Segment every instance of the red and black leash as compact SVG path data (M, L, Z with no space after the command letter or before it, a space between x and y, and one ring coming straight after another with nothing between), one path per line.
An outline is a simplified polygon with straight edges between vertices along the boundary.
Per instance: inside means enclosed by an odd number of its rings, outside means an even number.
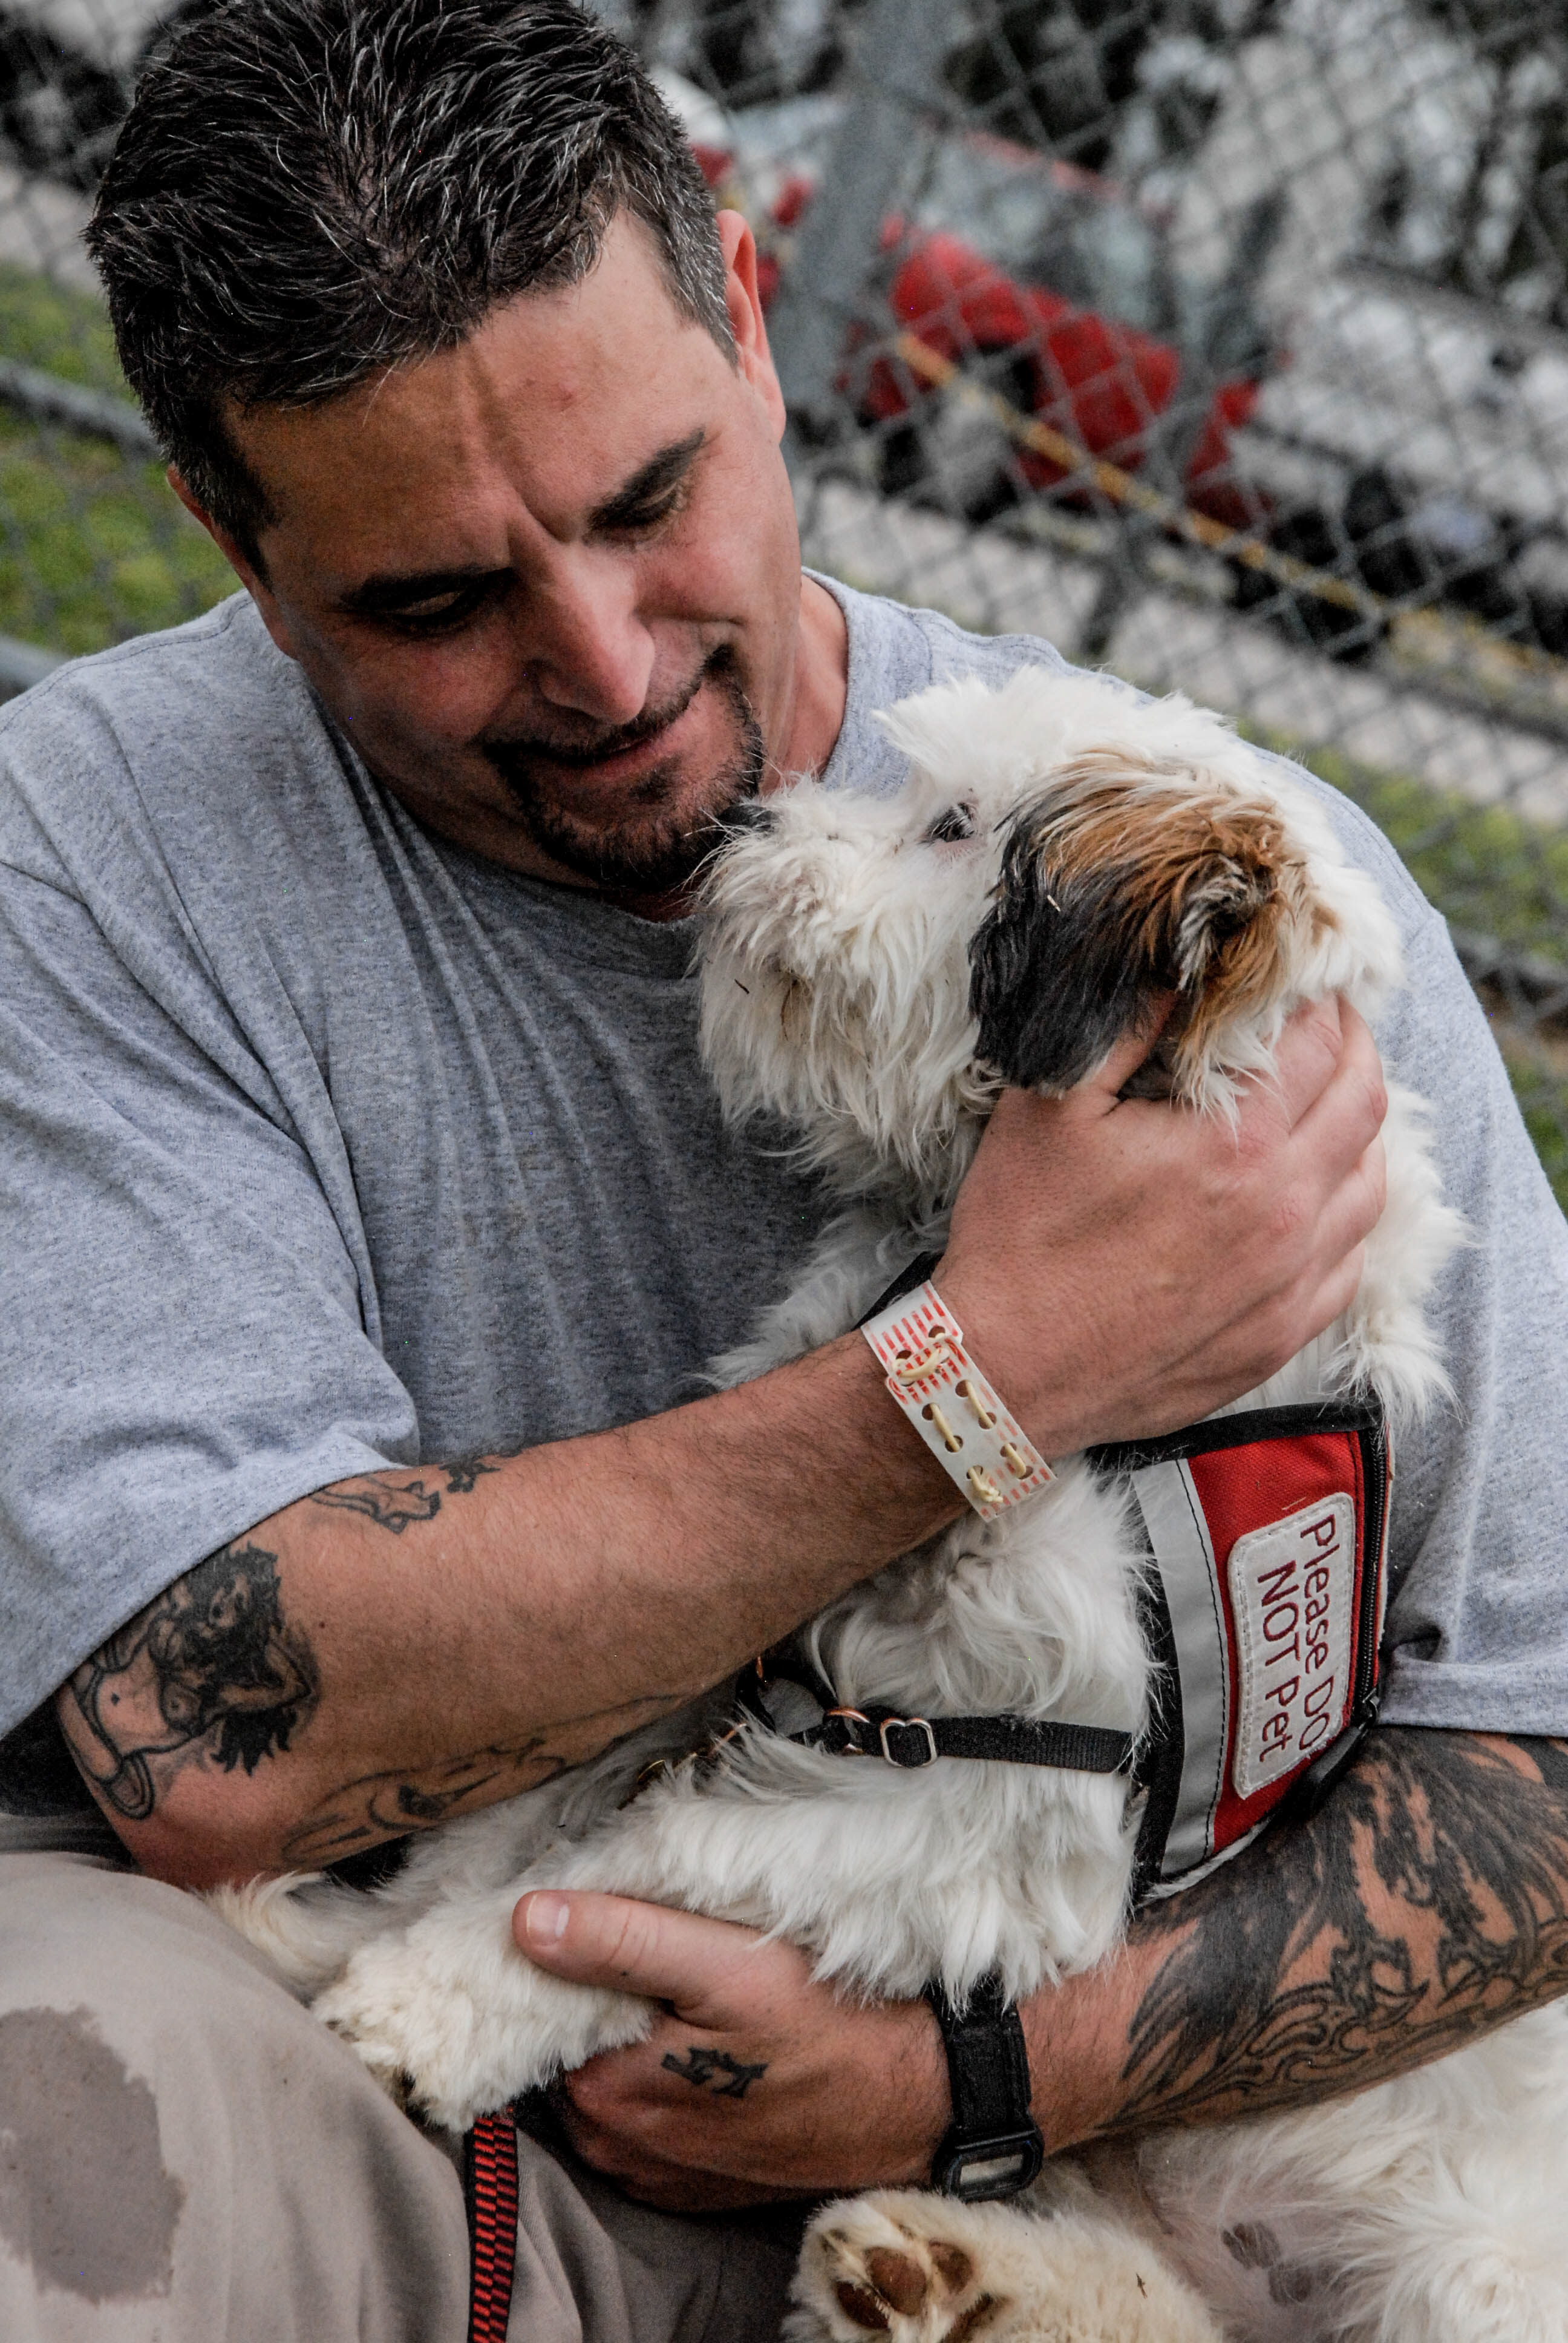
M472 2277L468 2343L506 2343L515 2273L518 2192L518 2160L514 2110L509 2107L478 2117L464 2141L464 2190L469 2237Z

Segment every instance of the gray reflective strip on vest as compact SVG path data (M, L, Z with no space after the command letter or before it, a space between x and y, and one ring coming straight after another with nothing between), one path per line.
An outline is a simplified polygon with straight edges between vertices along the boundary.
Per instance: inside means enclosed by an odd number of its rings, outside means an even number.
M1170 1878L1204 1862L1212 1854L1214 1820L1229 1743L1229 1669L1224 1615L1216 1563L1205 1517L1185 1462L1172 1460L1137 1470L1131 1477L1165 1594L1180 1670L1184 1750L1180 1795L1159 1868L1161 1878Z

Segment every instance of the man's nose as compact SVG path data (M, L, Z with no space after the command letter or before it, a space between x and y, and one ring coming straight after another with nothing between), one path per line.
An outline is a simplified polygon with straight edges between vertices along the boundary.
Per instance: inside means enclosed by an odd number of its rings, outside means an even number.
M522 628L524 653L534 689L551 707L578 713L603 726L631 722L645 707L657 652L652 636L638 614L635 566L597 548L566 548L543 591L533 597Z

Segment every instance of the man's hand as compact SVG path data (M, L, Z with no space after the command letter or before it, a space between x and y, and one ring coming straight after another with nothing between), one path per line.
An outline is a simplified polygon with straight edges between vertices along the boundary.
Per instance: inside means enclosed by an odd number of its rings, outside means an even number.
M984 1369L1049 1456L1093 1442L1155 1433L1192 1422L1265 1381L1348 1306L1361 1277L1363 1242L1382 1210L1384 1080L1366 1024L1351 1007L1329 1002L1298 1011L1279 1043L1277 1078L1244 1085L1236 1122L1117 1094L1149 1050L1148 1036L1123 1044L1094 1080L1059 1101L1010 1091L1000 1100L957 1202L947 1253L935 1276Z
M703 2211L873 2186L923 2182L949 2117L947 2070L935 2021L923 2003L856 2006L811 1979L808 1959L794 1947L730 1925L609 1896L541 1892L522 1898L513 1922L518 1945L538 1964L563 1976L638 1994L663 2005L646 2043L599 2056L564 2080L564 2118L578 2152L640 2200L674 2208Z
M1458 2048L1489 2028L1568 1992L1568 1744L1384 1726L1370 1735L1319 1815L1266 1837L1197 1885L1136 1915L1121 1952L1022 2005L1038 2119L1050 2151L1173 2122L1204 2124L1355 2091ZM600 2056L565 2081L568 2130L585 2159L648 2202L692 2210L924 2180L950 2114L946 2066L933 2018L922 2003L853 2006L812 1980L804 1956L739 1927L605 1896L543 1892L521 1900L514 1922L519 1946L555 1974L645 1995L665 2005L647 2044Z

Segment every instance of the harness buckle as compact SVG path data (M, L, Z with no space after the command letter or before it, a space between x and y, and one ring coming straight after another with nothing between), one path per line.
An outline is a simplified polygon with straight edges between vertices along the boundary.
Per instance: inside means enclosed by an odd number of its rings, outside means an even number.
M891 1765L901 1770L920 1770L936 1762L939 1755L932 1728L929 1721L922 1717L904 1718L890 1717L883 1720L878 1730L883 1759ZM896 1755L890 1742L890 1734L920 1734L924 1735L923 1754L910 1755Z
M870 1720L863 1711L845 1705L826 1710L823 1720L824 1729L837 1720L844 1737L838 1754L859 1756L874 1754L862 1746L854 1726L860 1725L869 1727Z

